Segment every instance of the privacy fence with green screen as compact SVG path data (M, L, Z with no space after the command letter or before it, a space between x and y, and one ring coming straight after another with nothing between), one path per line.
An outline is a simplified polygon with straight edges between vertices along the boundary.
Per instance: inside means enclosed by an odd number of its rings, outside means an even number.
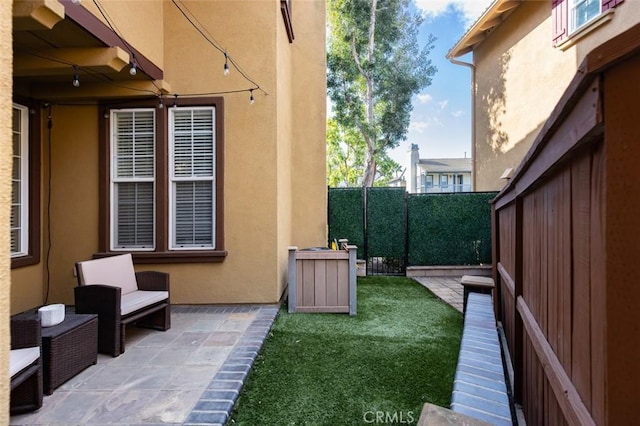
M495 192L485 193L418 194L408 196L408 264L413 266L450 265L468 265L491 264L491 208L490 201L496 196Z
M407 194L403 188L369 188L365 191L361 188L329 188L329 240L345 238L358 247L358 258L367 260L368 273L382 264L392 274L409 266L477 265L491 263L491 207L489 201L496 196L497 192L428 194Z
M328 194L328 212L329 234L329 241L344 239L348 239L349 243L358 247L357 254L358 258L364 259L364 196L362 188L330 188Z

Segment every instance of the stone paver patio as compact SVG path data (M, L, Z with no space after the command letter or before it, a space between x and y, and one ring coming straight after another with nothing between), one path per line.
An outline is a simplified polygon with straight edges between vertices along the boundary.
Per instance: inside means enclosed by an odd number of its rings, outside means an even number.
M435 295L461 312L463 311L463 287L460 281L461 277L439 276L434 277L414 277L412 278L433 292Z

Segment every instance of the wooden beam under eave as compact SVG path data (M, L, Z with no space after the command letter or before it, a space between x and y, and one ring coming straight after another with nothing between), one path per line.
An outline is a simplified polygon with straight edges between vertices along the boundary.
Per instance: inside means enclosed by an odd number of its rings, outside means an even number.
M510 0L499 4L495 10L496 12L503 13L512 9L516 7L521 4L521 0Z
M84 78L81 74L79 87L73 87L70 81L65 83L34 83L29 86L29 90L30 96L51 102L60 101L70 102L77 101L98 101L115 98L147 98L161 95L165 97L171 96L171 87L169 83L164 80L146 81L134 80L120 81L112 84L96 81L91 81L88 77ZM164 103L168 103L167 98Z
M65 6L56 0L13 0L13 31L27 31L50 30L59 22L65 18Z
M109 74L120 71L129 64L130 58L128 53L120 47L106 47L102 48L85 48L53 49L27 53L16 53L14 60L14 76L20 77L31 76L63 75L72 73L72 65L76 65L82 69L89 69L93 72Z
M502 18L500 14L494 18L488 20L480 24L478 28L479 30L484 31L491 29L496 26L500 24L502 22Z

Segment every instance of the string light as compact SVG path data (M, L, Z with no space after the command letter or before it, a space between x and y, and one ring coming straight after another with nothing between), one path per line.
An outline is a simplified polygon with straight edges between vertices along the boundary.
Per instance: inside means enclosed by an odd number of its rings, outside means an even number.
M173 108L177 108L177 102L178 94L174 94L174 97Z
M78 87L80 86L79 76L78 71L78 67L77 65L73 65L74 73L73 82L72 80L72 85L77 88Z
M163 109L164 107L164 105L162 97L159 97L159 100L158 109Z
M255 101L253 94L253 90L255 89L250 89L250 104L253 105Z
M225 61L224 65L224 69L223 74L226 76L228 76L230 72L228 62L228 56L227 52L224 52Z
M135 61L133 60L131 63L130 69L129 71L130 75L135 76L137 73L137 66Z

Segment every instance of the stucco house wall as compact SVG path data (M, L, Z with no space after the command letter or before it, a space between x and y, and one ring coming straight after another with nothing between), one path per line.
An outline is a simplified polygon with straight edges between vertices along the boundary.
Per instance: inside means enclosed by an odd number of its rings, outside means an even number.
M227 254L222 262L171 263L147 263L135 265L137 270L159 270L171 273L172 304L276 303L286 290L287 247L294 244L300 247L326 245L325 116L326 112L325 45L325 2L317 0L298 2L292 10L293 42L288 38L279 1L257 1L181 1L262 89L253 91L255 103L249 104L249 92L220 94L224 99L224 243ZM103 112L98 102L141 97L148 94L102 84L81 73L79 88L73 88L68 80L45 86L24 86L19 94L43 102L51 99L52 132L47 132L48 109L42 113L41 240L40 263L12 269L11 313L19 312L47 302L73 304L74 262L91 258L99 252L101 203L99 168L101 157L98 141ZM166 91L165 100L169 109L174 94L218 93L250 86L232 66L230 76L223 76L224 57L196 32L172 2L145 1L127 2L105 0L100 3L125 40L164 72L162 80L154 83ZM104 23L104 17L91 1L78 5L62 0L63 7L84 7Z
M479 21L465 35L469 45L457 44L450 53L451 58L471 46L475 68L476 87L475 100L474 146L475 190L480 191L500 190L507 182L499 178L507 168L516 168L532 144L542 125L549 116L587 53L597 46L628 29L640 21L640 8L632 1L621 2L600 25L595 25L580 37L574 37L560 46L554 47L552 41L552 1L522 1L513 9L501 14L501 10L517 3L495 0ZM490 21L497 17L492 26ZM473 42L473 37L480 41Z

